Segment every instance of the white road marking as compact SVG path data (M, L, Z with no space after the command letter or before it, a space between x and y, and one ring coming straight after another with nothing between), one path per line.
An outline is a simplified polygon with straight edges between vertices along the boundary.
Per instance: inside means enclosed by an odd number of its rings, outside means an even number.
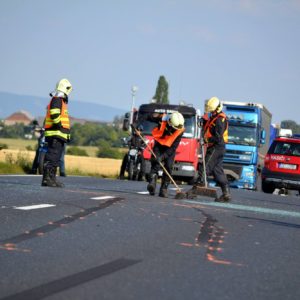
M89 199L96 200L100 200L113 199L117 197L114 196L101 196L97 197L93 197Z
M185 202L195 204L219 207L230 209L239 210L249 211L257 213L271 214L275 215L284 216L295 217L300 218L300 212L287 211L278 209L271 209L267 208L242 205L227 203L210 202L198 201L188 200L184 200Z
M17 207L13 207L14 209L25 210L30 210L44 208L53 207L57 205L49 204L39 204L39 205L23 206Z
M140 191L142 192L137 192L137 194L149 194L149 192L147 191Z

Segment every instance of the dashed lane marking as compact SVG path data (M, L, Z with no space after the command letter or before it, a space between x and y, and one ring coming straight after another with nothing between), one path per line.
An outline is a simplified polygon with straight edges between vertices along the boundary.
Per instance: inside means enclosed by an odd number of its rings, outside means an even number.
M97 197L93 197L89 199L96 200L102 200L113 199L117 198L114 196L101 196Z
M140 191L142 192L137 192L137 194L141 194L146 195L144 194L149 194L149 192L147 191Z
M300 218L300 212L286 211L285 210L273 209L258 207L242 205L227 203L207 202L202 201L184 200L187 203L203 205L217 207L225 208L227 209L240 210L249 211L257 213L270 214L274 215L283 216L293 217Z
M53 207L57 205L51 204L41 204L37 205L25 206L13 207L14 209L25 210L30 210L44 208Z

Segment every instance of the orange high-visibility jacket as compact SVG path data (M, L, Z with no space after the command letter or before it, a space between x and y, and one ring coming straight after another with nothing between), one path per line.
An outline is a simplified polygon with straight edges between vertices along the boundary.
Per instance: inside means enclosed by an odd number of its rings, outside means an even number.
M204 140L209 141L209 138L213 136L212 135L211 130L214 125L215 127L215 123L218 118L222 118L222 121L225 122L226 120L226 115L222 112L220 113L208 120L204 127ZM229 142L228 141L228 121L226 127L226 128L223 134L223 138L225 143Z
M53 101L53 97L52 99L47 107L47 111L44 128L45 126L45 136L47 137L56 136L61 137L66 140L69 140L70 136L70 122L68 114L68 107L66 103L62 100L62 105L61 109L59 108L51 108L51 102ZM59 124L60 122L61 124L62 130L58 129L55 125ZM53 115L59 115L55 118L52 118Z
M173 133L170 135L164 135L164 132L166 128L167 122L168 121L162 121L160 128L159 127L155 127L152 131L152 134L155 140L162 145L169 147L171 147L174 142L178 136L184 132L184 128L180 129L178 129Z

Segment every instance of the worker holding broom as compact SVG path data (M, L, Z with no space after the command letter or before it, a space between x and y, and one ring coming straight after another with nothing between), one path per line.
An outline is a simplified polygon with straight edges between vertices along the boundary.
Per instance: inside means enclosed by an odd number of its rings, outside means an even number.
M151 170L149 176L149 183L147 189L150 195L155 195L156 185L159 170L162 164L164 165L163 171L164 170L161 183L159 194L160 197L168 197L167 189L169 184L171 180L171 174L174 162L177 147L178 147L182 137L184 130L184 118L181 113L176 111L171 114L163 114L163 115L158 126L153 129L152 134L155 142L152 150L153 150L151 158Z
M223 169L223 160L225 152L225 146L228 140L228 121L226 115L222 110L223 106L220 100L216 97L212 97L207 102L205 108L205 114L201 126L203 129L203 135L204 143L207 147L204 162L206 163L200 165L198 172L198 178L196 183L193 188L193 189L197 195L197 189L203 188L204 182L209 175L213 175L215 182L221 187L222 195L214 200L217 202L229 202L231 198L228 181Z

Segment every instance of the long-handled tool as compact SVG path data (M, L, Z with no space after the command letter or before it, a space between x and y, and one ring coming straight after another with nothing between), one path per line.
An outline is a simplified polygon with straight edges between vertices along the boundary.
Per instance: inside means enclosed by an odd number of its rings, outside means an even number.
M157 159L157 157L150 146L146 141L142 135L140 133L135 127L133 127L135 131L145 144L150 152L153 156L159 163L161 167L166 174L169 178L176 188L176 192L175 199L182 199L186 198L186 193L182 192L181 193L181 188L178 186L173 178L163 165L160 160Z
M202 156L203 170L202 169L203 173L202 175L204 180L204 186L196 186L192 189L193 194L210 197L217 198L217 192L215 188L212 188L208 187L207 175L206 168L206 157L204 143L203 137L202 136L200 140Z

